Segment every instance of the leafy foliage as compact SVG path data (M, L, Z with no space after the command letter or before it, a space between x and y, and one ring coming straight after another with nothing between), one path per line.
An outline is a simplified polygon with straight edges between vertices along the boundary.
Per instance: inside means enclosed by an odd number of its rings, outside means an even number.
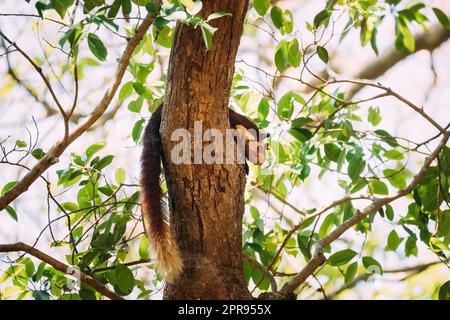
M444 146L418 183L404 195L408 205L406 213L395 209L388 201L353 226L352 232L366 240L378 222L389 226L380 252L366 244L360 245L351 241L322 245L322 240L350 219L362 213L359 200L367 201L395 194L407 189L417 172L410 172L409 160L421 147L413 148L403 139L384 129L382 111L379 106L350 100L344 88L337 86L330 92L325 85L313 88L315 94L306 94L283 85L273 92L257 89L244 71L237 68L234 77L230 100L231 107L243 112L261 128L270 132L268 160L263 167L252 167L250 191L246 195L248 204L244 221L243 252L252 259L267 267L282 285L296 273L291 261L304 264L312 260L318 248L323 250L327 261L316 274L325 276L333 285L340 281L350 286L360 275L386 272L377 255L395 253L402 257L418 256L425 247L445 262L448 258L450 239L450 191L450 147ZM135 232L141 224L138 186L132 182L135 174L118 165L114 155L108 153L108 143L99 141L88 146L80 153L71 153L68 161L46 180L49 198L57 212L56 220L65 221L65 235L53 238L51 245L65 254L66 263L93 277L121 296L145 299L159 291L163 281L151 262L146 236ZM76 66L81 79L86 68L97 68L113 62L114 51L105 35L126 34L126 40L135 32L116 21L128 18L140 10L158 14L150 31L138 45L128 66L129 79L122 84L117 94L117 101L126 107L126 113L130 118L128 135L135 146L140 143L145 121L162 101L166 87L165 69L161 72L160 58L171 48L176 23L184 24L202 35L202 50L210 51L217 42L215 20L232 18L228 12L217 12L205 17L201 14L202 1L181 0L165 1L160 9L147 0L87 0L82 2L82 14L61 29L58 49L68 53L67 73L72 76ZM342 41L352 29L358 33L361 46L369 45L378 56L377 35L384 20L392 19L396 50L412 52L416 50L414 31L418 28L427 29L431 11L442 26L450 30L449 18L438 8L428 8L421 2L363 0L353 1L331 1L309 21L305 21L313 41L307 45L299 35L297 25L302 22L289 10L265 0L253 0L254 22L263 21L273 29L274 47L264 56L273 66L273 75L267 70L264 76L282 81L286 80L303 82L294 77L282 78L289 71L304 73L310 60L317 57L322 67L334 58L323 35L333 27L335 17L344 12L349 21L341 34ZM103 299L100 294L84 283L71 285L69 276L44 263L27 257L15 260L0 274L1 298L66 299ZM292 191L325 178L331 174L337 177L335 186L346 198L322 212L316 207L300 209L290 203ZM76 3L72 0L56 1L36 1L35 8L41 18L49 17L53 11L66 23ZM292 209L291 219L272 219L258 203L257 191L263 191ZM252 262L244 260L244 276L249 285L259 292L270 291L271 279ZM35 162L44 158L48 150L18 138L10 143L12 153L23 152ZM438 299L449 299L450 285L448 281L439 286ZM9 205L4 212L20 224L22 214ZM2 183L0 195L4 195L18 183L14 180Z

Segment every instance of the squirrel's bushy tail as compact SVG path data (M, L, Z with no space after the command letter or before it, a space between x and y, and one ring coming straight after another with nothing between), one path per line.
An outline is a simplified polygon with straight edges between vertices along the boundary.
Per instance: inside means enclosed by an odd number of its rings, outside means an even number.
M165 277L167 281L171 282L182 272L183 264L177 244L168 220L169 220L165 204L163 200L163 194L160 186L161 162L162 149L159 131L161 121L162 107L161 105L152 116L145 130L142 156L141 179L141 207L144 225L148 238L151 252L156 260L157 268Z

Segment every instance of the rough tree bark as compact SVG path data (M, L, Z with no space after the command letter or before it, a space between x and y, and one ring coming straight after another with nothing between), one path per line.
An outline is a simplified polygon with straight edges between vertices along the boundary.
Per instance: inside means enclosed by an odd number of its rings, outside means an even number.
M212 0L203 2L204 6L200 14L205 17L214 12L228 12L233 15L211 21L211 25L218 28L213 37L213 49L207 52L199 29L194 30L189 26L177 24L169 65L168 82L162 122L160 130L164 152L172 224L174 228L185 266L182 276L174 283L166 285L164 299L249 299L251 296L244 281L241 255L242 241L242 218L244 210L245 171L242 165L232 164L198 164L174 165L170 158L170 150L178 143L171 140L171 134L175 129L184 128L194 134L194 121L201 121L203 129L214 128L224 132L229 126L227 109L228 105L236 55L239 44L249 0Z

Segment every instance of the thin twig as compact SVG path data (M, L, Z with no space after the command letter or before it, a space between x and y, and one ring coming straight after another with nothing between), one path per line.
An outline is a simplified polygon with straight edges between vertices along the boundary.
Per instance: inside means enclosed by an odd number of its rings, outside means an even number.
M4 209L8 205L28 189L29 186L44 172L51 166L58 162L58 158L65 150L68 146L85 132L103 115L111 102L121 82L135 48L140 42L155 19L155 14L147 14L142 23L138 28L134 36L129 41L118 64L112 85L107 91L99 103L90 115L73 130L68 136L54 144L40 161L10 190L0 197L0 211Z
M0 36L7 42L14 47L17 51L21 53L24 57L35 69L46 85L61 114L62 114L64 118L66 117L66 113L55 93L51 84L47 77L45 75L41 67L36 64L32 58L19 47L16 43L11 40L1 31L0 32Z

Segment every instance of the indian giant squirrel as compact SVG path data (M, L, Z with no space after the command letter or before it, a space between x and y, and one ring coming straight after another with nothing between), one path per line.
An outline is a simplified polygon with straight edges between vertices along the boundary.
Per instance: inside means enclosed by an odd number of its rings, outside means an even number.
M179 250L172 230L169 224L169 219L163 198L163 194L160 184L162 149L161 141L159 132L163 107L161 104L152 115L145 129L143 139L143 147L141 159L141 176L140 180L141 188L141 207L145 230L150 244L151 251L155 258L158 270L165 276L166 280L170 282L177 278L183 268L183 264ZM245 143L245 157L256 164L263 164L265 155L259 145L264 138L260 136L258 126L244 116L239 114L228 108L230 127L235 130L236 136L243 138ZM257 141L257 156L253 158L249 157L249 153L253 151L249 149L249 141ZM247 174L249 168L245 162Z

